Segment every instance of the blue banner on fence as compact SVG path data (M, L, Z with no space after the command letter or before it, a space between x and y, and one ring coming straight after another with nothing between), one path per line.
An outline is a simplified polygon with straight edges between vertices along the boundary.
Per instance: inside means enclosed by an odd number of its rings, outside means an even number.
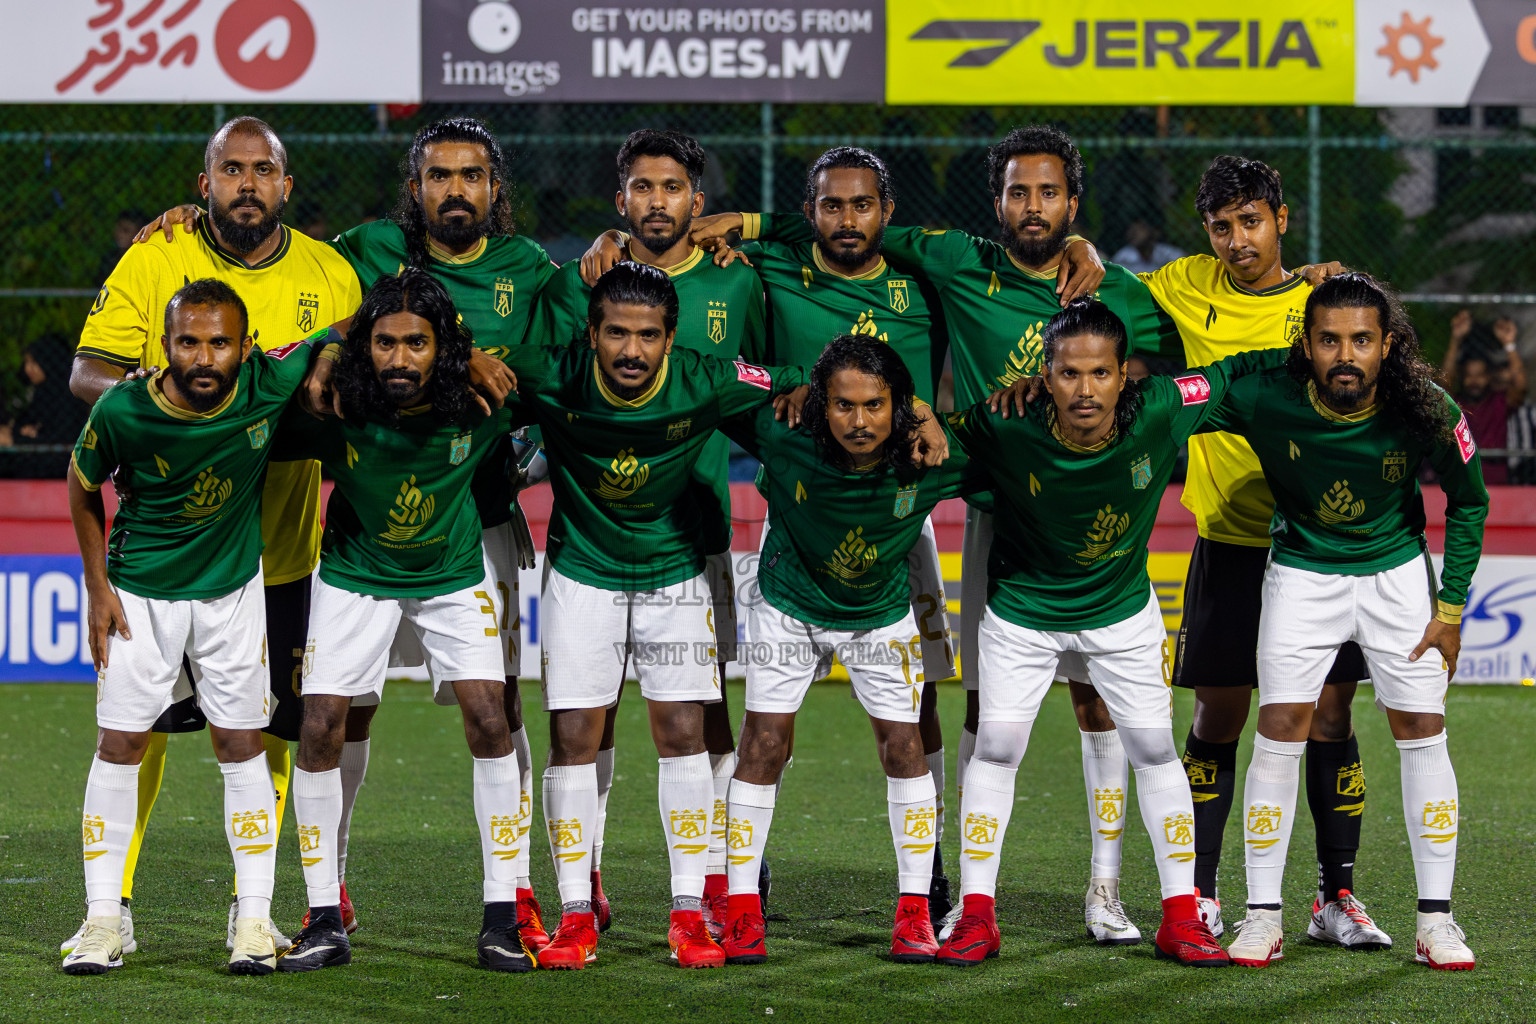
M0 682L43 681L96 681L83 621L87 603L79 555L0 555Z

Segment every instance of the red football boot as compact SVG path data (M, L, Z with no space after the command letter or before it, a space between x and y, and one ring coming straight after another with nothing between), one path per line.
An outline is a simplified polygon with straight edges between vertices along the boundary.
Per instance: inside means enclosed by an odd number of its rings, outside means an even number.
M596 927L599 932L606 932L611 927L611 908L609 899L603 891L600 870L593 870L590 877L591 893L591 902L596 920Z
M1209 927L1201 917L1195 894L1170 897L1163 900L1163 919L1155 937L1154 958L1172 960L1191 967L1225 967L1231 964L1228 954L1217 942Z
M703 917L710 936L718 942L723 934L727 917L728 882L726 874L706 874L702 900Z
M934 961L939 945L933 933L929 915L929 904L926 896L900 895L892 935L891 958L900 963L924 963Z
M550 944L551 939L543 924L541 907L531 888L518 888L517 892L516 909L517 925L526 946L536 956Z
M724 951L709 935L703 919L702 912L697 910L687 911L673 910L671 914L671 921L668 937L672 957L681 968L709 968L723 966L726 960Z
M958 966L972 966L999 955L1001 941L995 918L995 898L972 893L963 898L962 915L949 938L939 949L935 957L937 962Z
M564 914L555 934L537 957L538 968L550 970L577 970L594 961L597 942L597 933L593 913L580 914Z
M725 963L732 965L745 965L760 964L766 961L765 921L761 911L760 896L756 893L728 896L724 934L720 944L725 954Z

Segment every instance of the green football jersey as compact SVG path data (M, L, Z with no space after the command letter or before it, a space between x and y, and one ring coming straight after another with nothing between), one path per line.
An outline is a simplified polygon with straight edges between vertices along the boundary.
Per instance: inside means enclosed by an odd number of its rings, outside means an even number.
M559 347L526 346L508 351L504 357L519 379L519 398L541 427L555 500L548 532L547 554L551 564L570 579L606 590L649 590L688 580L703 570L705 550L698 544L703 514L695 481L696 465L721 421L769 402L772 396L805 384L806 374L799 368L766 368L674 347L645 393L631 400L617 397L608 387L590 346L570 345Z
M742 250L756 266L766 294L767 322L767 362L811 367L831 340L840 334L870 335L892 346L913 377L916 395L932 405L948 342L939 300L923 277L894 270L883 258L869 271L852 278L830 268L816 244L757 241L744 244Z
M430 249L433 257L425 268L446 288L464 325L470 330L479 349L497 349L524 343L536 311L538 294L558 270L542 247L526 236L488 236L474 251L458 257ZM380 276L396 276L408 263L404 234L393 221L377 221L358 226L334 238L330 243L353 267L365 293ZM510 520L511 495L508 464L510 440L498 441L494 454L481 459L473 491L482 522L487 529Z
M294 406L286 416L279 454L286 459L318 459L335 485L327 506L319 575L329 585L355 593L388 598L434 597L461 590L483 580L482 525L470 490L480 461L494 455L499 439L507 434L511 415L505 408L489 418L471 409L469 425L443 424L426 405L403 411L397 427L329 417L318 422Z
M767 494L769 531L763 544L757 578L763 596L772 607L813 625L836 630L865 630L898 622L911 606L907 556L921 535L927 516L940 501L983 486L982 473L957 452L939 468L894 470L882 463L868 470L847 470L834 465L805 430L787 428L768 407L726 423L723 430L765 465L762 484Z
M680 315L673 350L687 349L731 360L741 358L755 364L765 361L764 301L762 284L755 269L739 261L722 269L701 249L695 248L689 258L672 267L664 269L677 291ZM724 436L711 436L695 466L695 476L703 518L701 541L708 555L730 550L731 510L728 475L729 443ZM564 265L543 293L531 337L538 344L561 345L585 331L590 291L579 275L579 261L573 260Z
M1213 424L1246 438L1257 454L1277 504L1270 530L1273 560L1282 565L1328 574L1367 575L1395 568L1424 555L1426 517L1416 471L1427 457L1447 497L1445 550L1438 600L1459 614L1480 555L1489 500L1469 426L1451 397L1442 394L1448 423L1456 424L1448 441L1425 445L1375 406L1351 415L1339 415L1322 404L1311 381L1302 389L1282 367L1237 382L1212 418Z
M1179 375L1150 377L1141 383L1141 407L1129 431L1089 450L1069 443L1056 430L1054 404L1044 398L1026 416L1006 418L991 414L984 402L949 417L953 433L972 460L987 466L992 476L997 518L989 562L988 608L1010 623L1041 630L1084 630L1120 622L1144 608L1150 593L1146 550L1163 492L1173 471L1180 447L1195 433L1217 429L1210 421L1236 379L1284 363L1284 350L1243 353Z
M1057 272L1037 273L1019 264L1002 244L957 231L888 226L883 237L883 254L896 267L925 279L938 296L950 348L957 410L966 409L987 398L993 391L1041 372L1042 348L1038 334L1061 307L1056 291ZM1147 286L1134 274L1113 263L1106 263L1106 275L1095 295L1123 320L1131 339L1146 348L1155 346L1145 338L1166 336L1177 339L1177 326L1156 305ZM764 237L809 242L812 229L799 214L762 214L760 231ZM991 507L987 495L971 496L970 503L986 510ZM756 218L743 218L750 231Z
M120 382L107 390L94 406L73 452L73 469L83 487L94 492L117 471L124 486L107 545L108 578L116 586L142 597L165 600L206 600L228 594L249 582L259 570L261 553L260 498L275 437L286 406L308 370L315 350L307 341L264 352L253 346L226 401L204 414L175 407L162 391L165 370L151 378Z

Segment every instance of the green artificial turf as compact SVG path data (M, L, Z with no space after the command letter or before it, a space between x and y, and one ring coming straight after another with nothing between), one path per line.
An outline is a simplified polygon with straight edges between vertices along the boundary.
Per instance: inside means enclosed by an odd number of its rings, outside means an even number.
M1310 943L1303 936L1315 873L1309 815L1302 797L1286 888L1287 958L1265 970L1196 971L1153 960L1150 938L1158 919L1157 879L1139 819L1128 805L1122 896L1148 942L1104 950L1084 940L1081 911L1088 866L1087 824L1077 734L1064 688L1053 689L1033 733L1004 854L997 905L1004 945L1001 958L971 969L897 965L886 959L896 886L881 776L866 719L843 685L814 686L797 726L794 766L787 773L768 850L774 876L767 965L683 973L666 958L667 863L659 832L654 759L639 694L631 688L623 702L603 873L616 919L586 971L507 976L476 969L474 941L479 924L480 860L471 809L470 763L456 711L433 706L424 684L392 683L374 724L371 766L353 821L348 886L360 920L352 965L305 975L237 978L225 974L224 928L232 873L220 823L221 780L204 735L172 737L164 784L140 864L134 902L139 951L105 977L67 977L58 970L57 945L83 913L78 811L94 738L92 687L12 684L0 694L0 1021L419 1021L870 1021L1192 1021L1487 1022L1536 1020L1531 852L1536 841L1536 804L1529 755L1536 690L1506 687L1453 687L1447 709L1463 807L1455 911L1480 961L1474 973L1435 973L1412 963L1415 889L1402 821L1396 750L1365 686L1355 704L1368 788L1358 892L1397 943L1391 952L1351 953ZM291 934L306 904L290 812L282 835L274 917ZM1241 905L1243 882L1238 814L1232 814L1221 878L1231 917ZM950 747L949 792L964 697L957 684L939 692ZM555 895L547 846L534 846L534 885L554 917ZM541 763L547 740L536 686L525 686L535 759ZM1181 748L1191 709L1187 692L1175 696L1176 734ZM944 850L959 893L953 806ZM740 684L729 690L739 717Z

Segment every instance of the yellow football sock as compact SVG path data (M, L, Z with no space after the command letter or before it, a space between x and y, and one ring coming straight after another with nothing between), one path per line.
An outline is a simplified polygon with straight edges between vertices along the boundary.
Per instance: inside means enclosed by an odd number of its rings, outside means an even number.
M123 877L122 898L127 900L132 898L136 866L149 817L157 797L163 777L168 734L153 731L141 765L138 777L138 799L137 814L131 839L127 852Z
M292 775L292 762L290 746L288 741L264 732L262 736L268 765L272 778L276 797L272 841L275 845L278 841L287 801L288 792Z

